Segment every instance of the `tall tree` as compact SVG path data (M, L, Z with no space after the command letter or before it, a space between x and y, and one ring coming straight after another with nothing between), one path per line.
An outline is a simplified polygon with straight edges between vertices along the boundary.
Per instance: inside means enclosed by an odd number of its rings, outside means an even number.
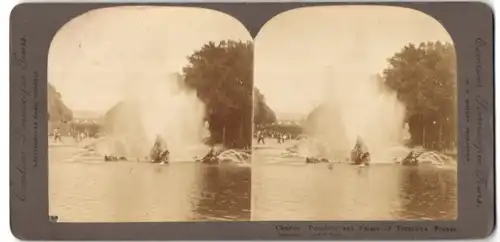
M389 66L383 73L383 77L387 86L396 91L400 100L406 105L407 111L407 120L409 123L412 142L417 145L422 145L429 148L443 148L452 146L455 142L456 138L456 53L453 45L449 43L433 42L429 42L418 45L409 44L388 60Z
M254 124L258 126L263 125L271 124L276 122L277 120L276 114L273 111L267 104L265 100L265 96L262 94L258 88L254 88Z
M218 43L212 42L207 43L188 57L189 65L183 68L183 74L186 85L196 90L198 96L206 105L206 117L208 121L211 134L211 141L214 143L221 143L230 148L250 148L252 139L252 119L253 97L253 47L252 42L230 41L222 41Z
M63 101L61 95L52 84L49 83L47 88L47 92L48 96L47 95L48 103L48 111L49 121L52 122L67 122L72 120L73 118L73 111L66 106Z

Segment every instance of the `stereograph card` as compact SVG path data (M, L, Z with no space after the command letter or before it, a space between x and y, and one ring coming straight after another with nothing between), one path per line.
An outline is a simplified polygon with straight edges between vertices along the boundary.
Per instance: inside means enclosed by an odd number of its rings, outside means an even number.
M12 233L20 240L236 240L456 239L486 238L495 228L493 17L491 6L481 2L179 2L103 2L99 3L21 3L12 10L10 40L10 126L10 204Z

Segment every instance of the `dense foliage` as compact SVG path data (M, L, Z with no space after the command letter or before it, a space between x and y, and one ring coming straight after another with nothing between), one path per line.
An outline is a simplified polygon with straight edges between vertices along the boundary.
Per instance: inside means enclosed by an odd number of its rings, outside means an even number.
M274 123L277 121L277 117L273 111L266 103L264 95L256 88L254 88L254 124L257 126L261 126Z
M199 98L206 106L206 116L209 126L212 143L221 143L230 148L250 148L252 139L253 99L253 46L251 42L245 42L228 40L217 43L211 42L207 43L188 57L189 65L182 69L185 82L188 86L196 90ZM259 112L259 115L264 115L264 112ZM256 103L263 103L260 99Z
M456 53L453 45L448 43L434 42L422 43L418 46L411 44L407 45L403 49L388 60L389 66L383 73L383 77L387 86L396 91L400 100L405 104L407 111L407 119L413 144L431 148L440 149L451 148L456 145L456 131L457 127L456 102L457 96L456 91Z
M57 92L54 86L49 83L47 88L48 96L47 95L48 101L48 111L49 121L54 122L67 122L73 119L73 112L66 106L62 100L61 94Z

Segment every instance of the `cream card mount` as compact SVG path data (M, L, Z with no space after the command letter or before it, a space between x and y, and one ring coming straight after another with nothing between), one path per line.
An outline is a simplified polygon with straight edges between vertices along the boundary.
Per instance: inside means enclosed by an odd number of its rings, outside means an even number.
M11 122L10 193L11 228L17 238L29 240L240 240L459 239L488 237L495 228L494 117L493 10L483 2L310 2L192 2L22 3L12 9L10 27L10 118Z

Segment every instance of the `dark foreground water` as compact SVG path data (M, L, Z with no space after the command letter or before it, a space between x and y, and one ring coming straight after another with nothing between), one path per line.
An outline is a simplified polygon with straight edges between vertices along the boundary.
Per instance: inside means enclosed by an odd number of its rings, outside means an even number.
M361 167L345 164L335 164L331 166L324 164L311 164L293 163L283 161L283 163L254 165L253 170L253 196L252 219L257 220L404 220L449 220L456 219L457 213L457 188L456 171L448 168L424 167L405 167L397 165L384 164Z
M383 164L360 167L344 164L305 164L301 159L283 159L278 162L272 162L258 150L254 151L254 158L250 167L232 165L212 166L195 163L176 163L165 165L134 162L103 162L101 158L82 155L82 148L70 146L50 147L49 166L49 205L50 215L58 216L61 222L114 222L169 221L199 221L286 220L446 220L455 219L457 214L457 175L455 169L435 166L405 167L399 165Z
M74 147L52 147L50 151L49 164L49 208L51 215L57 215L61 222L134 222L189 221L250 220L250 207L251 177L250 168L230 165L219 166L210 166L194 163L178 163L166 165L132 162L104 162L94 157L82 157L77 155L78 149Z

